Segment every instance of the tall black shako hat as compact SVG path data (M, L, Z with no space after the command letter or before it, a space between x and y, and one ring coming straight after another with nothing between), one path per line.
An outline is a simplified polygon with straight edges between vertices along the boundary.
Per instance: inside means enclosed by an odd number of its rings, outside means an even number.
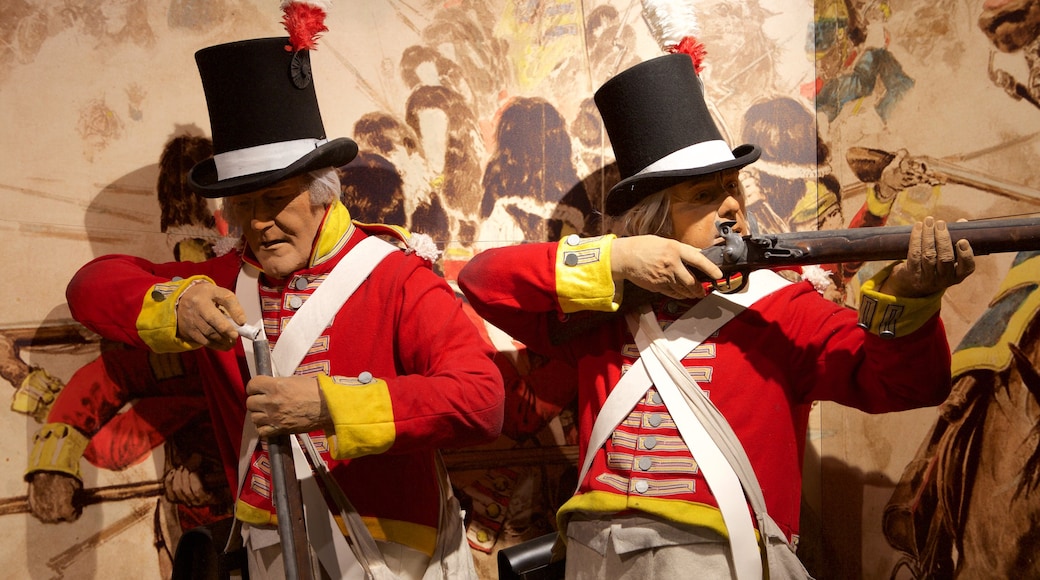
M227 197L251 192L312 170L345 165L357 155L357 143L348 138L326 139L311 76L309 50L287 51L289 39L282 37L239 41L198 50L195 56L200 73L209 113L214 151L214 156L199 163L189 173L189 184L196 193L207 198Z
M649 195L688 179L726 169L743 167L757 160L762 152L757 146L744 144L731 151L714 122L705 103L702 87L689 54L676 53L654 58L631 67L611 78L595 93L594 98L613 148L621 179L606 195L605 212L611 216L618 216Z

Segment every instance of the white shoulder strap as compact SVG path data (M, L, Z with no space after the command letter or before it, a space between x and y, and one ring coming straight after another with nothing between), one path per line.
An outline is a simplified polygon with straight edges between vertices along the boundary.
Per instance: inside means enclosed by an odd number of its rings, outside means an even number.
M642 355L613 388L595 421L578 482L579 488L587 475L596 452L604 445L610 435L631 411L650 386L656 385L684 440L691 451L696 449L697 460L711 490L729 490L715 493L729 534L739 579L762 578L762 569L758 543L749 516L739 477L713 438L695 418L657 359L649 352L647 339L639 325L639 315L634 315L629 322ZM661 338L668 338L663 344L676 359L681 359L719 329L761 298L789 284L787 280L768 270L751 273L751 279L742 291L732 294L711 293L662 332L651 309L647 305L643 315L649 317Z
M285 376L293 374L301 361L344 304L381 261L388 255L398 250L395 246L377 237L371 236L362 241L346 255L296 313L282 331L277 344L272 352L272 362L275 374Z
M277 376L291 375L321 333L332 320L340 308L367 277L379 262L397 248L377 237L369 237L363 240L344 257L303 305L283 331L272 353L272 371ZM245 311L247 324L260 329L261 338L266 338L263 327L258 285L259 270L243 263L236 285L236 297ZM238 474L238 490L242 486L251 452L259 438L252 421L246 420L243 426L243 435ZM242 336L241 340L251 376L255 376L256 372L252 341Z
M665 330L665 335L678 357L683 358L715 332L759 299L791 283L771 271L757 271L752 273L748 284L738 293L728 294L712 293L699 302ZM637 360L613 388L596 418L578 481L578 490L590 469L596 451L604 445L610 435L631 411L652 383L641 361Z
M277 376L292 375L306 354L343 305L383 259L398 248L377 237L371 236L358 243L334 268L288 323L271 354L273 373ZM297 437L289 437L305 506L305 518L309 539L324 568L343 578L374 576L379 579L388 573L379 551L371 541L366 544L348 543L329 509L310 469L310 462ZM259 303L258 270L243 264L236 287L236 295L246 313L247 323L260 329L263 338L262 310ZM238 490L243 484L252 452L260 439L253 424L248 418L244 421L238 475ZM256 373L252 341L243 337L242 341L251 375ZM346 522L353 537L371 536L358 519ZM362 553L353 553L356 548L362 549ZM317 513L325 516L312 517Z

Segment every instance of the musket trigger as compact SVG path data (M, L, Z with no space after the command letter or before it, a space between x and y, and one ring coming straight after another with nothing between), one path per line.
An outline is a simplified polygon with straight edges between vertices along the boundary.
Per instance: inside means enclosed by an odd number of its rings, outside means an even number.
M718 281L714 280L711 282L713 290L725 294L739 292L745 287L748 281L748 276L745 274L737 272L740 276L739 284L734 288L732 280L733 274L726 274L724 281L724 287L719 285Z

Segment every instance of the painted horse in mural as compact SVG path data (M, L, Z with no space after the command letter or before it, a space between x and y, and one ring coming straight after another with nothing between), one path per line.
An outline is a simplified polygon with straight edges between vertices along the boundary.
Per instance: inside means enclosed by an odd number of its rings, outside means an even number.
M935 578L1040 578L1040 252L1018 253L996 296L953 353L954 386L950 396L939 408L939 417L914 458L906 468L885 509L883 528L887 541L901 553L901 559L892 572L892 577Z

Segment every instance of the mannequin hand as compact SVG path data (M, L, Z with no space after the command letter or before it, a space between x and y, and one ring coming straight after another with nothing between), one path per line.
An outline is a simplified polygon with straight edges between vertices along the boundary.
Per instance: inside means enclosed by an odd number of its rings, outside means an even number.
M250 380L246 389L247 398L246 403L247 410L259 433L263 437L293 433L304 433L320 429L332 430L332 422L316 378L303 376L279 377L257 376Z
M911 232L907 260L896 265L879 290L893 296L910 298L928 296L961 282L974 271L975 266L973 250L967 240L960 240L954 245L944 221L935 220L930 215L922 222L915 223Z
M234 293L230 290L205 282L193 284L181 294L176 309L177 315L178 337L217 350L230 350L239 336L231 320L241 324L245 323L245 314Z
M714 279L722 278L722 271L696 248L673 239L650 235L617 238L613 243L611 267L615 281L627 280L644 289L678 299L701 298L706 294L703 285L687 267L692 266Z

